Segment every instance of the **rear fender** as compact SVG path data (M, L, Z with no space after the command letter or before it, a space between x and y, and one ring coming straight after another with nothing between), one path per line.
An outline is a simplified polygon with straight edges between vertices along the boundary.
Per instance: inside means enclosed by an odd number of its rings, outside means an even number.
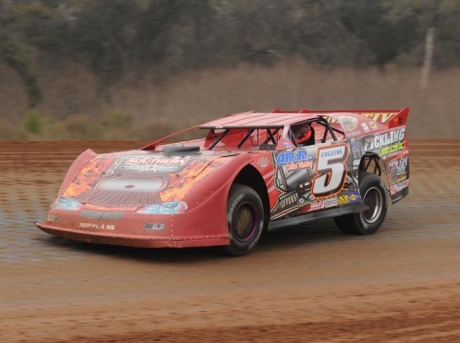
M383 160L377 153L368 152L362 157L359 168L360 173L363 172L372 173L380 177L384 182L387 189L389 198L393 204L399 201L409 194L407 185L409 180L409 158L407 152L395 156L392 158Z
M366 152L362 157L359 166L360 175L362 171L363 172L374 174L378 176L383 180L388 192L389 188L389 174L388 176L386 165L382 158L378 154L371 152Z

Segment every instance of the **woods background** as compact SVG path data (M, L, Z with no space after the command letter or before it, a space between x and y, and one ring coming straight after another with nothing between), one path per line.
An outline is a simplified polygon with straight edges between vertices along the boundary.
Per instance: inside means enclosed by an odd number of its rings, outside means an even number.
M0 140L75 139L154 139L171 131L234 112L249 110L268 111L274 108L293 109L399 108L411 106L409 132L415 138L459 138L460 40L460 0L165 0L0 0Z

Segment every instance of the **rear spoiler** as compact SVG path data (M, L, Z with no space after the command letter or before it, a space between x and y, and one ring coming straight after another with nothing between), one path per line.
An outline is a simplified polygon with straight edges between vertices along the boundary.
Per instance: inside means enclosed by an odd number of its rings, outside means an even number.
M398 110L393 109L365 110L313 110L303 109L299 111L283 111L279 109L276 109L270 112L273 113L281 113L279 112L288 113L322 113L326 114L339 113L352 113L361 115L369 118L379 123L388 128L392 128L400 126L406 125L408 117L409 112L409 108L396 109Z
M388 125L389 128L406 125L407 123L408 116L409 112L409 108L404 108L398 112L390 121Z
M329 110L325 111L307 110L302 110L302 113L322 113L326 114L339 113L355 113L371 119L383 125L390 129L394 127L406 125L409 114L409 107L404 107L403 109L397 110Z
M392 128L406 125L408 117L409 112L409 108L404 108L400 110L374 110L370 111L366 110L358 111L353 111L353 112L369 118L387 127L388 128Z

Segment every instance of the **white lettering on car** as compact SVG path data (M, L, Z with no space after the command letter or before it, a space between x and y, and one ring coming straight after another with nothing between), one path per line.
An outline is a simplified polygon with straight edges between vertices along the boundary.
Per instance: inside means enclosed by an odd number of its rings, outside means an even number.
M115 225L106 224L108 225L102 224L100 225L95 223L91 223L81 222L83 223L79 223L79 228L84 229L104 230L108 230L111 231L115 230Z

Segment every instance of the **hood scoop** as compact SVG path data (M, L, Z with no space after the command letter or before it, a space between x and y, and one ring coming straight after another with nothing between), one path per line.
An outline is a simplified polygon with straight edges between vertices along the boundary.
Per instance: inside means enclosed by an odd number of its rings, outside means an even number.
M167 146L162 149L162 154L166 156L176 156L195 155L199 155L200 153L200 147L198 146L182 146L175 145L171 146Z

